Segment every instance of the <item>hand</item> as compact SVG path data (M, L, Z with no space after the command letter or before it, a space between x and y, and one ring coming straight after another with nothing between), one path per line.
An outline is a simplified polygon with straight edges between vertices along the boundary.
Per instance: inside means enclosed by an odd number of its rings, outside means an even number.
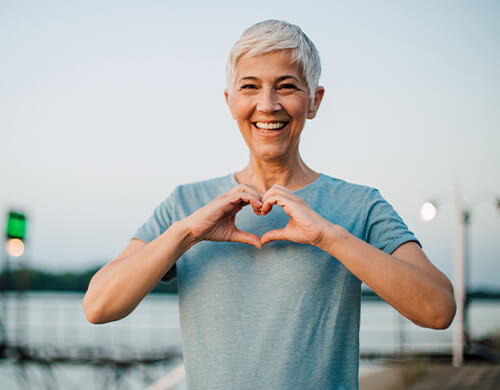
M271 211L273 205L277 204L282 207L285 212L290 218L289 222L283 229L273 230L265 233L261 238L262 246L272 241L281 240L286 240L304 244L311 244L319 247L324 237L324 232L330 227L331 223L323 218L313 210L310 207L305 201L283 186L275 185L264 194L262 201L262 206L260 209L260 214L265 215Z
M187 222L194 240L197 241L207 240L212 241L224 241L239 242L253 245L258 248L263 247L259 237L251 233L239 230L235 224L235 215L245 206L250 204L257 215L260 215L260 208L262 207L261 196L252 185L240 184L225 194L221 195L205 206L199 209L184 220Z

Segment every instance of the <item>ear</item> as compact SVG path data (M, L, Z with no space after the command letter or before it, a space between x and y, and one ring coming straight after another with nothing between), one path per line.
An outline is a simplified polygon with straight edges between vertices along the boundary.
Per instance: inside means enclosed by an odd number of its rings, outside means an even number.
M232 109L230 97L229 93L227 89L225 89L224 92L225 100L228 107L230 111L233 118L234 119L235 119L233 114Z
M324 87L320 86L318 86L315 92L314 100L308 112L307 117L308 119L312 119L315 117L321 103L325 91Z

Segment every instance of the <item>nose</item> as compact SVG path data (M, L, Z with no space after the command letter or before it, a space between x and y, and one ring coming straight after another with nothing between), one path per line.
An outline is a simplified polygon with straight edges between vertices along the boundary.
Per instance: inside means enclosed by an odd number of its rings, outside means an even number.
M271 113L276 112L281 110L281 105L279 102L279 96L273 88L263 88L259 94L257 104L257 110L264 113Z

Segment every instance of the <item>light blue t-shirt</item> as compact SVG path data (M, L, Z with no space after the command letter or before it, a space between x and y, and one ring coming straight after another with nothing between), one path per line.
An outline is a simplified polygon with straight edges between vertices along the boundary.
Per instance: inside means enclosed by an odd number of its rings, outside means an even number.
M182 339L188 389L255 390L358 389L360 302L360 281L336 259L316 247L284 241L271 242L261 249L241 243L213 242L204 241L193 246L176 262ZM355 236L390 254L403 243L417 240L388 202L384 200L376 189L343 181L322 174L314 183L294 192L325 219L343 227ZM177 187L171 195L157 207L150 219L133 236L148 242L162 234L172 223L185 217L238 184L232 175ZM250 206L244 208L236 215L236 226L261 237L266 231L284 227L289 219L280 206L275 206L267 216L256 216Z

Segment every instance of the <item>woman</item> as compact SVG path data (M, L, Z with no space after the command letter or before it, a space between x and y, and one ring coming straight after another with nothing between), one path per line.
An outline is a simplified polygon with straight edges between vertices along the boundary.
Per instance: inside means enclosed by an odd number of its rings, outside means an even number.
M228 63L226 101L249 149L250 160L247 166L235 174L178 187L154 212L119 256L96 273L83 300L88 321L99 323L117 320L128 315L165 275L167 280L177 274L183 347L188 387L195 389L356 389L358 385L360 288L361 281L417 325L439 329L448 327L454 317L455 305L450 281L426 258L417 240L394 210L375 189L353 184L318 173L307 166L300 157L298 146L306 119L313 119L321 103L325 88L318 86L320 70L319 56L314 45L298 27L281 21L270 20L256 24L245 31L233 48Z

